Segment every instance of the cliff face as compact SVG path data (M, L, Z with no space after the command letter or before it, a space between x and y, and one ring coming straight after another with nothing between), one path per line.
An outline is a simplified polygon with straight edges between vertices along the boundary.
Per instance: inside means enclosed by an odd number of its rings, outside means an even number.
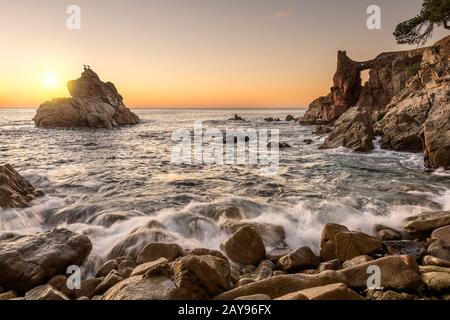
M131 125L139 123L139 117L126 108L123 102L123 98L111 82L103 83L96 73L90 69L86 69L78 80L69 81L67 86L72 98L61 98L46 102L40 106L34 119L36 126L46 128L69 127L81 127L110 128L125 125Z
M372 60L364 62L356 62L346 57L345 53L339 52L337 72L334 77L334 85L329 95L315 100L310 106L303 119L304 123L313 124L333 123L334 127L323 147L328 148L340 146L349 147L356 151L367 151L373 148L367 140L378 135L382 137L381 143L383 148L401 151L425 151L425 166L432 168L450 168L450 35L429 48L382 54ZM360 84L360 71L370 69L368 82L362 88ZM350 145L345 141L351 141Z

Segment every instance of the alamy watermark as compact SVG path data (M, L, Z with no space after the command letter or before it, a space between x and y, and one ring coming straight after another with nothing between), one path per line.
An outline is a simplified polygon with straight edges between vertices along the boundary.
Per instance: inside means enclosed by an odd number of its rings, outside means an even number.
M211 128L204 130L202 121L195 121L193 130L183 129L178 129L173 132L171 140L175 143L172 148L171 161L178 165L257 165L261 166L261 172L267 174L276 174L279 167L279 130L257 129L226 129L224 132L216 128Z

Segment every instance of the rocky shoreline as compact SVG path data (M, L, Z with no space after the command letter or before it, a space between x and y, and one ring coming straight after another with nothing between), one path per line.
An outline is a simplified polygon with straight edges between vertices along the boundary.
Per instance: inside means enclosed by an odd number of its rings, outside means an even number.
M450 211L429 212L407 218L401 231L380 225L375 226L372 235L349 229L343 225L327 224L322 231L320 251L316 253L308 247L289 248L284 245L284 229L280 226L241 221L239 216L218 207L216 214L227 218L225 226L231 235L222 244L219 251L203 248L187 249L164 239L164 226L156 221L149 223L114 245L108 255L108 260L95 270L95 275L85 275L79 286L69 289L72 277L68 268L72 266L86 266L90 264L91 242L88 235L81 235L62 228L29 235L0 234L0 300L184 300L364 300L450 300ZM15 171L2 169L0 177L6 184L14 185L18 175ZM370 282L371 271L379 268L379 282ZM27 195L17 190L11 197L28 201ZM23 207L23 201L15 201L11 207ZM274 234L278 236L278 241L273 242Z
M319 134L328 134L322 148L346 147L358 152L365 152L375 149L372 141L381 136L381 148L398 151L423 152L425 166L431 169L450 168L450 35L429 47L407 51L383 53L372 60L361 62L352 61L344 50L338 52L337 70L334 76L331 92L326 97L321 97L312 102L300 123L304 125L319 125ZM363 86L361 82L361 72L365 70L369 70L369 81ZM327 132L322 131L323 125L328 126Z

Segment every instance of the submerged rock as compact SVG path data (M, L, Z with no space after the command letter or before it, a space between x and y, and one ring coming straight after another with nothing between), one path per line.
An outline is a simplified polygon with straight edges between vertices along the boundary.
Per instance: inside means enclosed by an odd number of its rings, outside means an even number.
M6 165L0 167L0 208L6 209L11 208L21 208L26 207L29 203L31 201L38 197L43 195L42 192L38 191L10 165L6 163Z
M139 117L125 107L122 96L118 92L114 85L110 82L102 82L97 74L90 69L86 69L78 80L69 81L67 86L72 98L60 98L45 102L38 108L36 116L33 119L37 127L48 128L82 127L103 128L111 128L126 125L133 125L140 122Z
M65 274L68 266L75 265L81 266L92 249L92 245L89 239L85 236L76 234L66 229L56 229L51 231L27 236L19 236L11 239L0 241L0 285L14 290L18 292L23 293L37 286L45 283L54 276L60 274Z

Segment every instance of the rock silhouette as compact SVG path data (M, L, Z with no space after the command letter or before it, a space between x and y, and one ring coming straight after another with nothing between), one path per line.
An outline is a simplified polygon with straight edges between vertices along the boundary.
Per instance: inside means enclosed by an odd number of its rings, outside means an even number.
M126 125L133 125L140 122L139 117L129 110L123 103L123 99L112 82L102 82L97 74L92 69L85 69L80 78L76 80L69 81L67 86L72 98L60 98L45 102L39 108L36 115L33 119L37 127L48 128L84 127L99 128L111 128Z

